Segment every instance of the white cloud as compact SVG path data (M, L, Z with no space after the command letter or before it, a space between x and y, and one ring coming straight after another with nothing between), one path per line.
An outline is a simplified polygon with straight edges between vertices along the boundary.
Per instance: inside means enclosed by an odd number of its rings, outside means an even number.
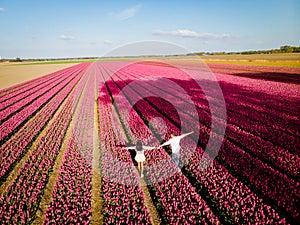
M106 44L111 44L114 43L110 40L104 40L103 43Z
M5 9L0 7L0 12L4 12L5 10Z
M187 38L191 38L208 39L225 39L232 38L236 37L236 36L229 34L222 34L204 33L197 33L197 32L186 29L177 29L179 30L169 31L157 30L153 30L152 33L154 35L164 35L182 37Z
M75 37L71 35L61 35L60 34L59 39L68 41L76 39L75 38Z
M135 15L141 7L141 4L139 4L132 7L128 8L127 8L119 12L115 13L111 13L111 15L113 15L116 19L121 20L126 20L130 18L135 16Z

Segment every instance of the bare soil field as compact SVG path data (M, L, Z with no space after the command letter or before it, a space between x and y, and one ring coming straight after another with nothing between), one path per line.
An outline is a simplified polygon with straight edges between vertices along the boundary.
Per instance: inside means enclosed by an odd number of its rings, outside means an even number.
M33 79L64 68L72 66L73 64L68 63L64 64L31 64L33 65L27 64L26 65L15 63L0 63L0 89L2 89Z

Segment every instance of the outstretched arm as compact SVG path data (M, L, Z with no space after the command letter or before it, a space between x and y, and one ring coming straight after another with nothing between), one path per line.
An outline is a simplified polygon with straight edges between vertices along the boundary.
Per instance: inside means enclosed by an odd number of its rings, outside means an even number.
M171 140L170 142L171 138L170 140L160 145L159 147L164 147L162 146L170 145L171 144Z
M146 150L152 150L156 148L157 147L144 146L143 145L143 149Z
M187 133L180 136L180 138L183 138L193 133L193 131L188 133Z
M131 150L135 150L137 148L134 146L130 146L132 147L124 147L124 149Z

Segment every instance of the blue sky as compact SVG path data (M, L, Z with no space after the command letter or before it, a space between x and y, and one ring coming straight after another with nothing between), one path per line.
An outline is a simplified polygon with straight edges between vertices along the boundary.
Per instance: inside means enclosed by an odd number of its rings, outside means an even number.
M191 51L234 51L277 48L286 44L300 46L300 1L292 0L250 0L240 1L234 0L188 1L112 1L80 0L76 1L60 0L47 1L43 0L0 0L0 57L5 58L77 57L90 56L101 56L118 46L138 41L150 40L165 41L180 45Z

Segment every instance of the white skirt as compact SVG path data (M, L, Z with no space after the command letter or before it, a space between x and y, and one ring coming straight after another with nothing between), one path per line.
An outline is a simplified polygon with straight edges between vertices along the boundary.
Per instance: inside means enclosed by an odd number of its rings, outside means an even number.
M135 157L136 162L144 162L145 160L145 156L142 154L137 154Z

